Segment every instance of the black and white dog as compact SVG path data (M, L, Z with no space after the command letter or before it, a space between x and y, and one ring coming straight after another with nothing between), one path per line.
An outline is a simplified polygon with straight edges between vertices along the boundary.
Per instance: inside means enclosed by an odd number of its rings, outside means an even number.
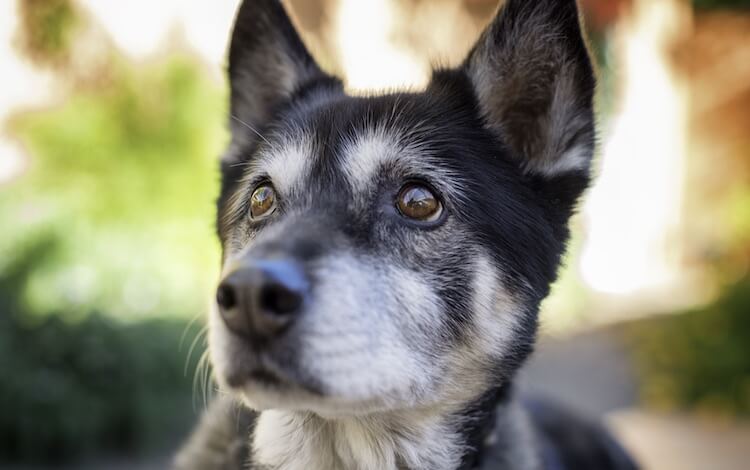
M210 321L210 355L222 396L208 411L197 431L175 460L178 469L517 469L630 469L636 467L603 430L547 406L523 404L512 392L513 377L534 347L539 303L548 295L568 238L568 220L588 182L595 137L592 103L595 80L575 0L507 0L459 68L435 70L424 92L348 97L338 79L323 72L306 49L278 0L245 0L240 8L229 49L232 142L222 161L223 185L218 204L218 229L223 248L223 275Z

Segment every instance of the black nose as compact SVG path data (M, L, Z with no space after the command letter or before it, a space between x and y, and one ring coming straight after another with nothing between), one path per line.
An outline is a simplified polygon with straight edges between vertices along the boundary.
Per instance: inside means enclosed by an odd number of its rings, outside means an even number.
M294 261L281 259L275 260L259 260L239 262L232 267L219 285L216 298L221 315L229 329L236 333L256 340L269 339L287 327L294 319L301 308L307 294L309 284L301 266Z

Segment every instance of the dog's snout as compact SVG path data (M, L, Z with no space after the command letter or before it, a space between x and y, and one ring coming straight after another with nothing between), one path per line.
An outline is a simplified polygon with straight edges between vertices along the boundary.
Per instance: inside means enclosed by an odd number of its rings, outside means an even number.
M217 290L216 298L222 318L229 329L238 334L255 339L269 339L292 323L301 309L308 291L308 280L300 264L291 260L259 260L236 264L226 275Z

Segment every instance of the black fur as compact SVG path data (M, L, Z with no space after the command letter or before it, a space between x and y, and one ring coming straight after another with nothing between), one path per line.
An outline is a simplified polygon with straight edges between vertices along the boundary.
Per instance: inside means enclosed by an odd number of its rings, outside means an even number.
M607 432L601 424L587 420L559 406L555 406L548 402L530 399L526 401L526 406L539 435L546 466L551 470L574 469L586 470L609 469L636 470L637 465Z

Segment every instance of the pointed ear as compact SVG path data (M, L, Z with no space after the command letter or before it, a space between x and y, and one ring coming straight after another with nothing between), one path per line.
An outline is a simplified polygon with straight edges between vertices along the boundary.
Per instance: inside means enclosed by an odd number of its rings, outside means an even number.
M235 21L229 53L229 77L231 92L231 127L234 141L244 143L259 138L257 134L271 116L275 109L307 84L326 77L307 50L279 0L243 0Z
M588 172L595 142L593 107L595 80L589 55L582 34L576 0L507 0L480 38L463 65L473 85L478 102L487 126L506 144L528 173L549 177L576 172Z

